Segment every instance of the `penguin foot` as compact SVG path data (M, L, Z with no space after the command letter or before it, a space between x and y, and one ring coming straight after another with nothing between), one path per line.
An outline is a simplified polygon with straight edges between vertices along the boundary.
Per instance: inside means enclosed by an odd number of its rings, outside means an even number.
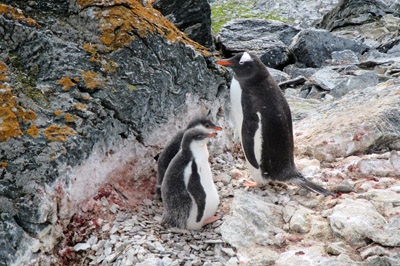
M211 223L212 223L220 219L222 217L218 216L215 216L211 217L207 219L206 218L203 222L203 226L208 224Z
M244 184L241 186L248 187L258 187L261 185L258 183L253 181L247 180L246 180Z

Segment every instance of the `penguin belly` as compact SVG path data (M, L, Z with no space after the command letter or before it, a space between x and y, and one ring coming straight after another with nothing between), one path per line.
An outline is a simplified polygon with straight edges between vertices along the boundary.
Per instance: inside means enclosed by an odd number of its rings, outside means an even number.
M266 183L267 180L263 177L263 173L261 173L261 166L263 162L261 161L262 155L262 118L260 112L257 112L258 118L259 118L258 127L255 133L254 138L254 146L253 148L256 160L260 168L256 168L252 165L246 160L247 167L249 170L253 178L257 183L262 184ZM264 173L264 177L268 175L268 173ZM243 141L242 144L243 146Z
M192 195L190 195L192 201L192 205L188 219L187 226L188 229L200 229L203 225L204 220L213 217L216 212L218 208L219 202L219 198L218 193L213 180L210 166L208 162L208 153L207 148L195 152L194 155L195 161L198 167L198 173L200 177L200 182L206 195L203 215L199 222L196 221L198 212L198 207ZM192 173L188 168L188 172ZM188 167L190 166L191 170L191 163Z
M234 121L234 125L237 133L239 137L241 141L241 130L243 119L243 111L241 101L242 90L238 81L234 78L233 78L231 82L230 91L231 111L232 116Z
M238 133L240 141L242 145L244 151L242 137L243 113L243 108L241 102L242 90L238 81L233 77L231 84L230 90L231 112L234 120L236 132ZM258 164L261 165L262 145L262 136L261 113L257 112L259 119L259 125L254 137L254 147L253 147ZM262 176L260 168L256 168L248 162L246 157L246 165L255 181L260 184L264 184L266 181Z

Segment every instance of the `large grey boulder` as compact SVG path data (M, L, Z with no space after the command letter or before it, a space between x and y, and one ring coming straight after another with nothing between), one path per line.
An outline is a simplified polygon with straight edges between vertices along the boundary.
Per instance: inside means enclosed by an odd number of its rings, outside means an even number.
M237 19L227 22L220 30L216 38L217 45L221 48L222 52L225 57L230 57L237 53L244 51L250 51L256 53L264 64L269 67L275 68L285 66L290 60L290 55L287 46L291 43L292 39L299 31L298 29L278 21L261 19Z
M193 0L189 1L185 0L157 0L152 3L154 8L158 10L170 21L178 28L182 31L186 33L189 38L209 48L214 48L214 43L211 28L211 10L209 1L205 0Z
M46 5L52 11L43 16L38 12L32 12L34 19L27 17L23 10L1 5L3 14L0 18L0 53L1 79L0 89L1 109L0 144L1 179L0 184L0 265L8 265L11 261L18 265L25 265L34 258L46 260L47 255L52 256L55 245L60 246L74 244L67 227L77 215L100 215L87 210L97 210L94 206L104 194L103 188L106 184L125 197L126 207L139 205L144 198L151 198L154 187L156 158L161 148L178 129L186 125L189 119L197 114L209 114L217 124L217 114L223 107L226 79L223 73L213 66L213 59L196 43L186 37L156 10L143 8L140 4L120 5L115 2L91 1L87 3L70 1L70 9L67 13L64 6ZM31 5L20 5L30 11L45 5L49 1L36 1ZM89 216L82 221L91 221ZM43 22L40 26L35 20Z
M313 67L315 68L320 67L325 64L327 60L332 58L332 52L346 50L350 50L359 55L368 49L369 47L353 40L337 37L328 31L324 30L307 29L297 33L289 47L290 52L294 54L297 62L303 64L307 67Z
M317 27L329 30L331 31L338 28L350 25L360 25L377 19L377 17L382 17L387 14L399 14L381 1L371 0L341 0L334 9L333 9L324 16L321 22L317 24Z
M267 246L272 245L280 245L283 237L286 233L281 228L283 223L282 216L282 207L269 202L265 197L250 192L242 191L236 191L231 207L232 215L227 218L221 227L222 239L237 249L240 256L246 261L251 261L256 264L264 262L267 265L274 262L279 254Z

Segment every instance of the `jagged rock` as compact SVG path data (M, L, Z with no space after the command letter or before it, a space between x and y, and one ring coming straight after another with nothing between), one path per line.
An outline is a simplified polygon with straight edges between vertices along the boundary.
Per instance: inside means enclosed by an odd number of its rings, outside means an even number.
M385 43L384 43L377 48L377 50L383 53L390 53L388 54L397 53L395 54L400 53L399 51L400 43L400 37L395 37L397 38L392 39L389 41Z
M332 55L332 64L335 65L355 65L359 63L358 57L357 56L353 51L349 50L344 50L342 51L338 51L332 52L331 57Z
M327 13L323 18L321 22L317 24L317 28L318 27L332 31L337 28L342 27L349 25L359 25L374 20L378 17L382 17L387 14L396 14L396 12L381 1L369 0L341 0L334 9Z
M276 1L266 0L259 0L255 2L255 7L254 9L256 13L259 12L265 15L265 13L274 15L278 14L278 18L282 20L291 25L295 25L304 28L308 28L317 22L320 21L324 14L326 14L339 0L298 0L284 1L280 0Z
M328 266L340 265L347 266L362 265L362 264L352 260L351 258L346 255L342 254L338 256L330 256L326 254L322 250L317 247L309 248L296 249L284 252L280 254L279 259L275 263L276 266L296 266L301 265L308 266L312 266L316 265L321 266L330 265Z
M382 157L378 158L365 158L357 162L357 166L360 171L360 173L366 176L370 175L377 176L383 176L381 177L390 176L400 176L400 152L392 151L386 158Z
M381 246L375 245L364 249L360 251L360 254L363 259L365 259L371 256L379 256L390 255L390 252Z
M212 66L214 61L203 48L185 36L156 10L142 7L138 1L108 1L70 1L74 12L65 12L65 5L47 5L47 1L32 1L27 4L20 3L21 10L0 4L0 51L8 56L1 56L1 73L0 96L3 103L1 113L6 112L7 119L2 118L0 131L1 145L0 157L2 177L0 184L1 196L6 198L11 208L3 212L1 218L0 265L12 261L19 266L31 261L32 250L28 246L38 240L44 245L35 255L40 260L54 248L56 240L69 241L60 227L68 224L75 213L82 209L89 213L103 204L101 199L114 192L113 197L120 197L126 206L141 204L143 198L150 198L153 190L155 157L171 135L166 133L174 131L186 124L188 118L200 113L209 114L217 124L216 114L223 105L223 98L226 79L222 71ZM45 4L48 11L44 17L40 10ZM33 15L33 19L23 15L28 10ZM34 19L44 22L40 27Z
M236 19L225 24L220 30L217 36L217 44L220 46L225 57L230 57L238 52L249 51L256 53L264 64L269 67L274 68L281 67L289 63L290 55L287 46L291 43L292 39L299 31L298 29L277 21L258 19Z
M158 10L170 21L190 38L200 44L212 49L214 48L214 43L211 28L211 10L209 1L205 0L194 0L190 1L184 0L176 0L172 1L166 0L157 0L152 3L154 8Z
M367 258L364 265L369 266L379 266L394 265L398 265L400 262L400 257L397 255L392 257L386 256L372 256Z
M369 48L367 46L353 40L337 37L328 31L324 30L310 29L300 31L294 38L289 47L290 52L294 54L297 62L303 64L307 67L321 67L322 65L326 65L326 60L330 59L332 58L331 54L336 51L351 50L357 54L361 54Z
M344 238L350 245L356 245L365 246L368 240L383 232L378 231L374 228L385 226L386 220L375 208L370 202L362 199L355 200L349 199L345 199L344 201L333 208L333 212L329 217L329 222L334 233Z
M377 85L381 80L377 73L375 71L361 70L348 71L348 73L339 73L340 69L338 70L333 67L326 67L319 70L310 77L308 81L304 86L309 87L310 85L314 85L322 89L322 90L329 91L330 95L334 96L335 98L339 98L346 94L350 91L359 89L360 90L364 88Z
M296 136L295 140L296 154L303 154L311 156L321 161L332 161L339 157L344 157L359 152L374 150L396 149L400 138L399 134L400 116L399 107L400 97L398 91L400 84L396 81L392 80L385 83L379 83L375 87L371 87L360 90L353 90L339 100L322 106L312 115L300 121L295 127L294 131ZM361 110L368 110L367 114Z

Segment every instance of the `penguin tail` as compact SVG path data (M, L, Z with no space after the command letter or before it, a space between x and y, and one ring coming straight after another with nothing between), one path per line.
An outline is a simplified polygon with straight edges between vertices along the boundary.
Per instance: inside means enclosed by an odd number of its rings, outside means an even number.
M311 192L313 192L326 196L336 196L336 194L312 182L306 179L302 174L298 173L296 175L291 181L298 186L307 190Z

